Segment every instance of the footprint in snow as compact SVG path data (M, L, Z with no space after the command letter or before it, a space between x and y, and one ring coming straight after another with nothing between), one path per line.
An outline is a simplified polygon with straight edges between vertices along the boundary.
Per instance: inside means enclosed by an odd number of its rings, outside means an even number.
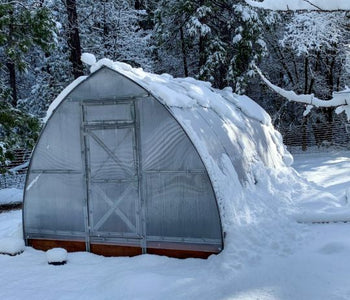
M345 251L347 247L344 243L338 242L331 242L329 243L328 243L321 248L320 248L318 252L322 254L326 254L326 255L339 253Z

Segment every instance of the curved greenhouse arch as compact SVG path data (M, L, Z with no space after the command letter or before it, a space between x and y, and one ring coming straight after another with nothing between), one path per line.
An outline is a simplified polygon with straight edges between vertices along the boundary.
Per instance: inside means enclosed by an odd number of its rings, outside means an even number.
M165 106L143 87L131 79L104 66L70 90L60 102L46 124L32 156L25 189L23 217L24 233L27 244L43 250L59 246L71 251L88 251L105 255L135 255L143 253L163 254L178 257L206 257L213 253L219 253L223 247L221 221L215 194L206 168L193 143L172 110Z

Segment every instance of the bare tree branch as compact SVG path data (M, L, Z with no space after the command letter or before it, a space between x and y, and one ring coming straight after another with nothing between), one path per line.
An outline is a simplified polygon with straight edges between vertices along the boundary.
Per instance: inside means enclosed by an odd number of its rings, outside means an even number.
M318 9L319 10L324 10L318 6L314 4L310 1L308 0L304 0L302 1L306 2L312 6Z

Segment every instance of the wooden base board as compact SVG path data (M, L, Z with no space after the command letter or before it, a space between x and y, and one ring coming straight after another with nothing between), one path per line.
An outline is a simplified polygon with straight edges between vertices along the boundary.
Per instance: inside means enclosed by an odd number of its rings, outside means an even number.
M214 254L218 254L216 253L200 251L182 250L175 249L171 249L147 248L147 254L151 254L165 256L176 258L184 259L187 258L198 258L207 259L210 255Z
M210 249L201 247L201 245L195 245L195 247L180 245L173 245L173 247L168 243L164 244L164 248L160 247L162 245L157 242L157 247L153 248L149 247L146 252L149 254L159 255L183 259L186 258L200 258L205 259L214 254L221 252L214 248ZM46 251L53 248L64 248L69 252L86 251L85 242L81 241L52 240L44 239L29 239L27 242L28 246L31 246L36 249ZM136 256L142 254L142 248L134 246L126 245L95 244L94 244L90 244L90 251L95 254L109 257L110 256Z
M31 246L36 249L46 251L53 248L63 248L67 250L69 252L74 252L85 251L86 247L85 242L81 241L74 241L58 240L38 239L28 239L27 242L28 246Z
M90 247L90 251L95 254L109 257L116 256L128 256L130 257L140 255L142 254L142 248L133 246L127 246L100 244L91 244Z

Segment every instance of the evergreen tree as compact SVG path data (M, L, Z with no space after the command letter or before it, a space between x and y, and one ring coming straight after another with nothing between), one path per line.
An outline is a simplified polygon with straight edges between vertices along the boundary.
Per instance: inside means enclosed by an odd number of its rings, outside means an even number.
M38 119L30 115L12 107L9 103L4 102L0 102L0 173L4 173L6 165L14 158L13 154L13 150L20 148L29 150L33 148L39 134L40 128L40 123Z
M27 53L34 47L38 47L48 52L53 46L53 40L55 24L52 20L48 9L32 4L24 2L10 1L5 1L0 4L0 56L1 58L0 65L2 73L7 73L8 81L1 80L2 93L2 97L6 99L11 99L12 104L15 108L18 99L17 92L17 71L22 72L27 71Z
M253 73L253 63L258 61L266 52L266 47L262 33L262 23L270 19L264 17L267 13L258 14L255 10L238 0L230 0L208 1L203 0L191 1L186 0L172 1L161 0L156 15L156 26L155 30L159 48L158 62L165 68L183 70L182 74L177 75L194 76L211 82L217 87L232 86L236 92L243 92L248 79Z

